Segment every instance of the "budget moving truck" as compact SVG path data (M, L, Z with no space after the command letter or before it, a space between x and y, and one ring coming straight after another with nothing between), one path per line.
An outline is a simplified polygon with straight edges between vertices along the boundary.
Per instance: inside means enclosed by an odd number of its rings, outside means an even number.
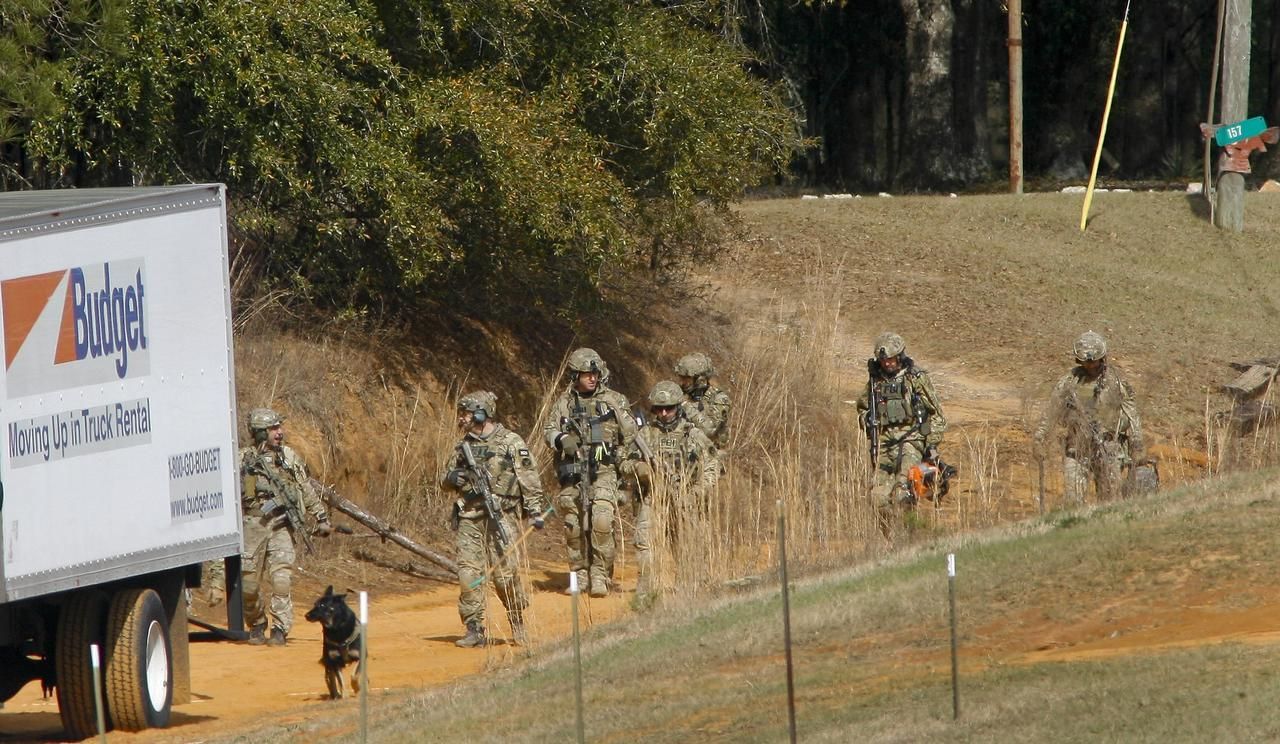
M201 562L239 554L241 547L225 194L221 184L168 187L35 191L0 193L0 312L3 367L0 371L0 702L35 680L55 686L60 714L68 733L80 739L97 732L91 645L99 647L99 675L108 726L127 731L167 725L172 703L190 698L185 587L198 584Z

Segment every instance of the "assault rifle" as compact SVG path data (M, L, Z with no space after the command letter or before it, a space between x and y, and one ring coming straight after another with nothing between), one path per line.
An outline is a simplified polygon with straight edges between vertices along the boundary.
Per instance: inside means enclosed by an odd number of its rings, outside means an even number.
M562 430L566 428L578 437L579 445L574 455L574 463L563 465L560 474L563 483L576 483L578 487L578 502L581 524L581 532L584 558L589 570L593 556L592 531L592 508L594 479L599 456L603 456L604 438L603 421L617 412L612 411L602 416L591 417L578 400L572 416L562 419L561 426Z
M485 511L496 531L499 554L504 553L510 545L511 541L502 518L501 506L493 492L488 471L477 462L469 442L464 440L460 446L465 459L465 464L474 476L474 487L482 499Z
M306 528L302 512L302 495L298 486L290 486L279 478L263 461L268 453L258 453L250 462L248 472L256 477L266 477L273 497L263 503L261 508L264 515L271 516L280 510L294 533L301 536L308 555L314 551L314 547L309 530Z
M638 412L633 415L637 425L637 431L634 438L635 445L640 454L643 461L647 463L656 470L658 464L654 454L651 448L645 439L640 435L640 431L646 424L646 420L642 412Z
M879 374L879 361L871 357L867 362L869 378L867 383L868 405L864 424L869 446L871 468L873 472L879 467L878 460L880 431L878 402L876 397L875 382L876 378Z

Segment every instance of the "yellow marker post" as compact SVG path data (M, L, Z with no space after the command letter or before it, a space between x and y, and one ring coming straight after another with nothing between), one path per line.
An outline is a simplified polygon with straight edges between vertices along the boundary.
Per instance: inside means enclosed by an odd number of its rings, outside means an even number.
M1124 41L1127 29L1129 10L1129 4L1127 0L1124 17L1121 28L1103 116L1101 129L1090 175L1079 228L1083 232L1086 228L1088 215L1096 182L1097 173L1105 139Z

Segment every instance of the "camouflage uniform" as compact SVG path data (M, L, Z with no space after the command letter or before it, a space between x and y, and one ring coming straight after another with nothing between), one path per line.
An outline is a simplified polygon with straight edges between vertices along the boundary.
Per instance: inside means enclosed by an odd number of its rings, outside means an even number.
M242 579L245 623L251 629L269 625L269 629L287 637L293 623L293 606L291 596L292 569L296 559L294 530L285 514L284 504L293 503L299 514L308 514L327 530L329 520L326 508L311 484L302 458L291 448L283 445L277 450L264 443L240 449L239 456L242 485L242 508L245 548L242 557ZM262 596L264 586L270 586L269 601Z
M484 628L484 583L486 576L492 576L498 596L505 608L517 640L523 641L523 612L528 606L527 596L516 574L516 555L514 543L522 533L522 515L540 518L544 511L543 492L536 464L523 438L496 422L491 432L484 435L468 432L455 448L456 456L440 480L442 486L459 494L454 506L460 596L458 604L459 617L466 626ZM470 484L460 488L450 474L454 469L469 470L461 442L468 442L477 465L486 471L492 492L499 500L504 530L512 544L501 550L496 527L489 518L481 495Z
M870 397L874 395L876 405L877 457L873 479L872 497L882 510L913 505L914 499L908 486L908 471L924 458L925 450L940 443L947 426L937 394L927 373L905 355L905 347L897 334L882 334L876 345L876 357L868 360L869 377L867 385L857 404L864 426L869 425ZM886 355L900 359L900 368L891 374L883 370L880 362Z
M651 592L653 566L652 543L653 515L655 499L667 525L667 533L674 536L677 523L705 514L721 472L720 462L715 445L701 429L686 418L682 407L677 416L667 424L655 416L637 431L635 444L620 467L622 475L637 480L638 490L635 541L639 574L637 597L642 599ZM666 404L666 398L676 404L684 398L679 386L671 381L657 384L649 397L651 406ZM652 461L643 453L646 448Z
M694 353L681 358L674 367L675 374L692 379L692 383L682 389L687 397L681 404L683 415L712 440L716 447L722 450L728 446L728 419L731 407L729 394L709 380L714 373L710 358L700 353Z
M618 464L632 445L637 426L625 396L609 388L604 380L607 370L597 354L589 349L579 349L570 358L570 373L594 371L600 374L598 387L590 394L580 393L572 384L556 401L544 426L544 438L556 453L557 474L562 486L555 505L557 512L563 516L571 571L577 572L581 584L589 579L591 595L599 597L607 594L615 557L613 530L619 496ZM591 484L590 525L591 555L583 555L583 518L579 504L579 482L586 477ZM569 434L583 439L580 447L566 451L564 445ZM586 453L587 462L581 462L579 456Z
M1084 505L1090 479L1094 481L1096 496L1100 501L1120 496L1124 472L1144 457L1143 434L1133 389L1117 372L1105 364L1106 346L1102 337L1090 331L1077 341L1075 351L1079 364L1056 383L1035 435L1037 457L1043 457L1048 438L1060 423L1064 431L1064 496L1069 505ZM1094 375L1084 367L1084 362L1097 361L1099 365Z

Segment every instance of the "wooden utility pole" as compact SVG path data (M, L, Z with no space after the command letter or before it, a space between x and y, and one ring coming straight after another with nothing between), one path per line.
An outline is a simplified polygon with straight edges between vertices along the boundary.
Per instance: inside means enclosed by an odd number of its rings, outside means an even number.
M1018 194L1023 193L1023 78L1022 65L1021 0L1008 0L1008 37L1007 41L1009 62L1009 172L1011 193Z
M1226 0L1221 81L1222 101L1220 119L1223 124L1248 119L1249 76L1251 28L1251 0ZM1217 207L1214 211L1218 227L1236 232L1244 231L1244 177L1241 173L1223 172L1219 177L1217 192Z

